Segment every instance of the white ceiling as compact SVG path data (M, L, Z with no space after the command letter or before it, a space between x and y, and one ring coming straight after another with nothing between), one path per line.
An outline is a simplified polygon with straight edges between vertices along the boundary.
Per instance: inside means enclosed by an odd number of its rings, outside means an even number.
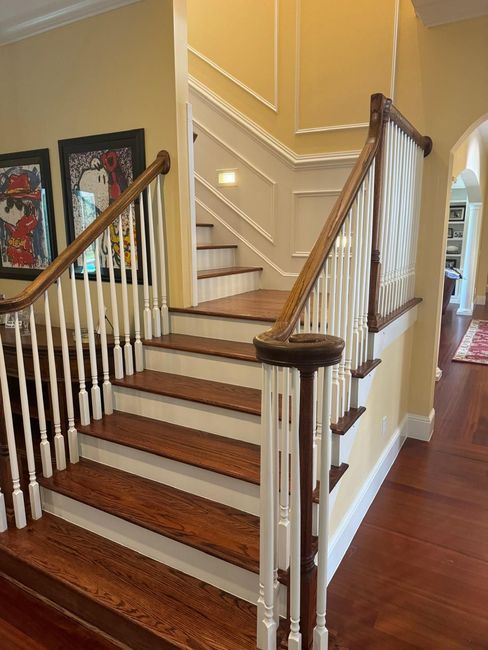
M0 0L0 45L19 40L83 18L105 12L140 0Z
M417 15L427 27L431 27L452 22L488 15L488 0L412 0Z

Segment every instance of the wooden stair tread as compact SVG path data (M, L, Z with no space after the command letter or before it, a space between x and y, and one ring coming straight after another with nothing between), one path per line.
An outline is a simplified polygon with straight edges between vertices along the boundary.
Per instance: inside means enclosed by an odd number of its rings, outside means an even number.
M252 388L237 386L219 382L188 377L180 375L149 370L145 370L142 372L133 374L122 379L114 379L112 384L119 386L184 400L202 403L209 405L247 413L254 415L260 415L261 407L261 390Z
M363 379L368 375L381 363L381 359L372 359L374 360L369 360L364 363L355 370L351 370L351 374L353 378Z
M360 407L358 408L352 408L341 418L336 422L338 423L331 424L331 428L332 432L338 435L345 435L347 432L356 422L362 415L366 411L366 407Z
M255 347L252 343L239 342L180 334L168 334L160 337L144 340L144 344L153 347L157 347L213 356L216 356L252 362L257 362Z
M201 245L197 245L197 250L208 250L229 249L235 249L239 248L237 244L199 244Z
M157 455L224 475L258 485L260 481L259 463L260 459L260 451L257 445L161 421L127 413L116 411L111 415L104 417L100 420L92 420L88 426L78 425L78 431L95 437Z
M217 277L227 276L231 275L242 274L252 272L263 271L262 267L243 267L234 266L230 267L226 267L214 269L203 270L197 271L197 279L207 279Z
M185 650L242 650L255 648L256 607L194 578L184 574L88 531L44 512L42 518L21 530L13 528L0 536L0 570L109 634L128 646L140 650L174 648Z
M79 463L70 465L66 471L56 473L49 479L40 476L39 481L42 486L184 544L240 567L257 573L259 568L259 518L213 501L104 465L83 459Z
M336 486L349 467L349 464L343 463L339 466L331 466L329 474L329 492L331 492ZM314 491L313 495L313 499L314 503L319 503L320 493L320 482L318 482L317 487Z

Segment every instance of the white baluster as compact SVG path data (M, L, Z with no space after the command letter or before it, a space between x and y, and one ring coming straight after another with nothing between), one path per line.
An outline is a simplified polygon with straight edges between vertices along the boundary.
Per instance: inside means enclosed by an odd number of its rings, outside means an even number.
M344 338L343 331L343 325L344 317L343 311L345 299L344 292L345 262L344 258L345 249L344 245L345 235L344 225L340 231L337 241L338 257L337 301L336 318L336 326L337 336ZM337 366L337 392L334 398L335 403L334 408L337 419L340 419L343 415L341 407L342 401L342 396L344 389L344 371L343 362L344 356L342 355L340 363Z
M279 607L277 606L279 595L280 584L278 578L278 556L279 548L278 527L280 516L280 503L279 450L280 407L280 392L279 387L280 369L274 365L272 379L272 400L273 418L272 441L272 447L271 454L274 461L274 484L273 488L274 500L274 560L273 578L274 598L275 607L274 610L274 616L277 626L279 625Z
M48 361L52 410L54 430L54 445L56 462L56 466L59 471L66 469L66 454L64 437L61 432L61 422L58 391L57 376L51 321L48 291L44 293L45 299L44 305L46 334L48 355Z
M44 404L44 398L42 384L40 365L35 318L33 305L30 308L30 319L31 341L34 375L35 380L36 396L40 436L40 451L43 476L47 478L51 477L53 473L51 451L50 444L47 435L47 429Z
M31 510L31 515L34 520L39 519L42 515L39 484L36 479L36 474L34 452L31 427L29 403L24 363L21 336L18 315L16 311L15 316L15 336L19 387L23 425L26 455L29 478L29 494Z
M108 268L109 272L110 293L111 299L111 310L114 344L114 370L115 378L120 379L124 377L124 373L122 349L120 345L120 335L118 309L117 293L116 289L114 268L113 259L113 253L111 240L110 229L116 227L112 225L106 232L109 242Z
M283 570L287 570L289 566L290 556L290 531L289 508L289 462L290 444L289 440L290 434L290 370L284 367L283 372L282 420L281 418L281 450L280 493L278 535L278 567Z
M89 396L86 388L85 367L84 362L83 345L81 333L79 309L74 265L72 264L70 270L71 277L72 299L74 321L75 333L75 340L79 381L79 398L80 420L81 424L86 427L90 422ZM111 259L110 254L108 259Z
M103 385L102 383L104 411L107 416L113 413L113 400L112 387L109 376L109 361L106 328L106 313L101 275L100 248L98 237L95 243L96 282L97 288L97 297L99 324L99 330L102 360ZM111 250L109 247L109 257L111 257Z
M90 365L91 371L92 385L90 393L91 397L93 419L98 420L102 418L101 397L100 388L98 384L98 377L97 358L95 337L93 321L93 315L88 272L87 255L85 250L84 257L83 280L84 283L85 303L89 344Z
M13 490L12 497L16 527L20 529L26 526L26 514L23 493L20 487L20 478L13 422L10 399L7 375L4 356L2 339L0 334L0 382L2 398L10 467L13 486ZM4 502L0 504L0 530L6 530L7 525Z
M355 295L357 276L357 197L351 209L348 240L349 240L350 276L348 287L348 316L346 330L344 355L345 361L345 374L346 382L344 411L347 412L351 408L352 366L353 340L353 328L356 315Z
M328 565L329 504L329 471L331 459L330 405L331 397L331 384L332 376L331 367L325 367L324 372L324 397L322 419L323 423L321 453L320 495L319 514L319 536L317 590L317 622L314 632L313 650L328 650L328 631L326 627L326 600Z
M331 253L331 268L330 291L329 335L338 336L337 326L338 296L338 247L337 245L338 239L336 239L333 245ZM338 367L336 364L333 369L332 416L333 422L337 422L339 417L337 408L339 391L338 380Z
M361 296L365 279L363 275L363 261L366 254L364 246L365 197L363 186L358 190L357 201L357 232L356 237L357 247L356 245L357 257L356 263L357 269L357 277L354 300L355 308L353 330L352 353L352 367L356 369L361 365L361 345L360 341L361 335Z
M79 462L78 434L74 420L74 406L73 402L70 357L68 344L62 287L60 277L57 281L57 292L61 342L66 403L66 407L68 422L68 429L67 431L70 462L75 463Z
M291 453L291 548L289 593L290 605L290 630L288 638L288 650L302 650L302 639L300 629L300 622L301 552L301 512L300 489L300 457L299 434L300 390L300 378L298 369L292 369L292 420L290 441Z
M133 294L134 325L135 341L134 345L135 365L136 373L144 370L143 347L141 337L140 315L139 304L139 293L137 273L137 268L139 261L137 258L137 250L135 245L134 228L134 219L133 206L131 203L129 210L130 253L131 263L131 278Z
M152 325L149 292L148 265L147 254L146 226L145 222L144 201L144 196L142 192L139 197L140 213L140 224L141 242L142 258L143 280L144 317L144 335L146 339L152 339Z
M275 650L277 626L275 616L275 588L274 584L275 568L275 497L274 493L275 481L275 461L273 457L273 437L272 433L273 423L272 396L272 380L273 368L267 364L263 364L264 375L262 397L262 411L261 476L261 521L260 594L258 605L258 646L263 650Z
M366 236L366 256L365 279L365 288L362 311L363 315L362 325L363 345L363 355L361 363L366 363L368 359L368 338L369 334L368 327L368 311L369 303L370 281L371 277L370 273L371 263L372 241L374 201L374 191L376 167L376 160L374 160L369 170L366 181L367 185L367 200L368 198L366 217L367 215Z
M392 142L392 124L388 121L384 133L384 147L385 153L383 163L383 177L380 224L380 232L379 247L381 267L380 274L380 283L378 303L378 312L381 317L384 313L385 279L385 271L386 261L385 248L387 244L387 234L391 219L392 176L393 172L392 151L393 151Z
M132 347L130 340L130 330L129 307L126 269L125 250L122 222L122 217L119 215L118 222L118 230L120 254L120 264L121 286L122 300L124 335L125 342L124 347L124 352L125 372L128 376L134 374Z
M157 266L155 239L155 233L154 224L152 202L151 188L150 184L147 188L148 214L148 229L151 263L152 297L152 301L153 305L152 310L152 326L154 337L161 337L161 313L158 304L158 289Z
M349 312L350 270L351 262L350 258L351 244L351 212L350 210L342 228L343 238L342 244L344 263L342 287L341 291L342 297L341 330L340 336L343 340L347 340L348 330ZM341 389L339 411L342 417L346 411L346 397L349 385L350 371L346 367L346 355L344 352L339 365L340 383Z
M157 200L158 224L160 272L161 274L160 280L161 282L161 315L162 333L167 335L170 331L169 322L169 313L167 299L167 288L166 265L166 255L164 231L162 203L161 190L161 175L158 175L156 184Z

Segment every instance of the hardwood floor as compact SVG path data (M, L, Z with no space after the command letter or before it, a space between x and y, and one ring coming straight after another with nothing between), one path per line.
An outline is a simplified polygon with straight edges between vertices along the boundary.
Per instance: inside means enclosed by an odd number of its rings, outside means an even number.
M337 648L364 650L397 650L419 648L430 650L488 649L488 366L451 362L471 319L457 316L451 306L444 318L441 337L440 360L443 376L435 389L436 427L431 443L408 440L369 511L330 586L328 605L328 623ZM488 308L476 308L474 318L488 318Z

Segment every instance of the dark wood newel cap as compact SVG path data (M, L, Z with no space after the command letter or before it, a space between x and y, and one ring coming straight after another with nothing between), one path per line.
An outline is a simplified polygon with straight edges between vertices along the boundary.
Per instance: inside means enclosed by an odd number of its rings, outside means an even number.
M165 150L161 150L157 155L157 159L162 159L163 161L163 167L161 171L161 174L166 174L169 172L171 165L170 157L168 152Z
M345 343L339 337L310 333L294 334L286 341L267 338L263 335L253 338L257 353L257 357L261 362L279 366L302 368L316 368L334 365L340 362Z

